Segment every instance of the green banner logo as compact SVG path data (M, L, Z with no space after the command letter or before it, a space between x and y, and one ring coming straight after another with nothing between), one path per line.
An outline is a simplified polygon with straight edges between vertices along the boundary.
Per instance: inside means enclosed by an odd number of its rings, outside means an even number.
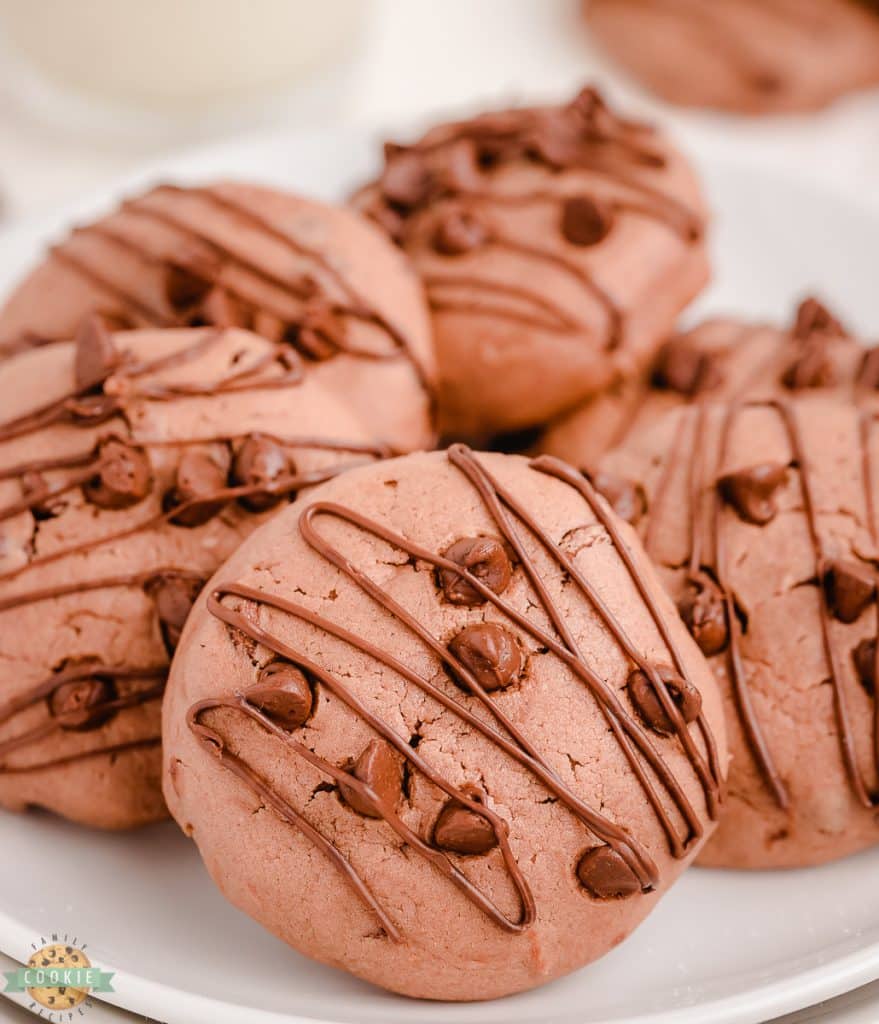
M51 988L66 987L80 989L87 988L97 992L114 992L110 983L115 972L105 972L95 967L79 967L75 968L65 967L27 967L4 973L6 978L5 992L20 993L30 988Z

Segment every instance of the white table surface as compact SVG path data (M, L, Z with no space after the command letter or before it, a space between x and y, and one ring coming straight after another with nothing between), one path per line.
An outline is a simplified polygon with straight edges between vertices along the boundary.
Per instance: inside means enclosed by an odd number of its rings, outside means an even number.
M373 10L358 53L347 57L343 64L315 74L291 95L282 97L250 117L246 126L233 116L220 131L215 124L207 131L133 118L118 130L92 118L82 105L61 103L27 87L0 59L0 222L42 214L83 192L89 192L169 150L249 128L325 123L329 120L392 127L434 111L460 111L481 104L566 95L587 79L598 79L628 108L674 123L722 125L738 136L743 146L760 147L772 161L808 162L813 171L851 188L873 187L879 170L879 93L852 98L819 115L800 118L752 120L682 112L655 102L614 71L591 46L577 16L578 0L372 0ZM786 1018L777 1024L800 1024L817 1021L841 1024L875 1024L879 1017L878 983ZM84 1018L94 1024L131 1024L145 1019L96 1002ZM23 1022L35 1019L27 1010L2 999L0 1021ZM15 966L0 954L0 971Z

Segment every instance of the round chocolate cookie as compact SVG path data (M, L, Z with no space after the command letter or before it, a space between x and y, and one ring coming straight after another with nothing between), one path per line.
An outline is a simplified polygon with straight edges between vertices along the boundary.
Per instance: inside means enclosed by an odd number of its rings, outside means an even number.
M749 404L702 404L673 411L602 460L601 469L618 494L637 489L643 501L639 527L686 624L713 666L725 698L732 760L727 798L718 831L701 856L703 864L755 868L812 865L840 857L879 842L879 784L877 780L876 642L877 474L879 470L879 430L874 413L829 397L802 397Z
M198 845L211 874L228 899L303 953L410 996L459 1000L492 998L547 982L600 956L625 938L690 861L713 829L727 758L720 702L709 668L680 621L631 530L609 513L588 483L562 463L453 448L354 470L312 492L248 539L204 589L175 658L163 711L165 793L173 816Z
M594 36L615 59L654 92L672 103L754 114L818 109L848 92L879 84L879 7L874 0L703 0L583 0L585 16Z
M784 328L729 319L713 319L673 337L660 348L648 372L639 378L623 381L550 424L537 441L536 447L590 472L608 449L625 443L628 435L643 433L675 407L707 398L718 402L789 397L805 394L832 393L873 405L879 397L879 351L865 351L861 342L847 331L836 317L814 297L801 301L789 326Z
M631 375L646 364L680 312L705 284L707 276L703 205L693 171L665 137L647 125L626 121L610 109L595 89L586 88L568 104L547 108L510 110L438 126L410 146L386 145L383 176L356 195L354 204L381 224L410 256L424 280L432 312L440 376L440 427L446 435L480 439L540 424L622 375Z
M430 329L421 286L410 267L374 226L350 211L248 183L224 183L186 188L164 185L123 203L113 214L76 229L23 281L0 310L0 352L72 338L85 314L100 312L112 329L145 327L234 326L249 329L298 353L307 371L350 405L376 440L403 452L433 446L432 401L435 371Z
M0 804L16 810L35 804L79 821L111 828L135 825L165 816L160 783L160 702L169 663L193 600L206 579L254 526L304 488L380 454L358 421L303 370L299 357L286 346L238 329L144 330L110 335L97 317L86 320L75 341L19 352L0 363L0 715Z

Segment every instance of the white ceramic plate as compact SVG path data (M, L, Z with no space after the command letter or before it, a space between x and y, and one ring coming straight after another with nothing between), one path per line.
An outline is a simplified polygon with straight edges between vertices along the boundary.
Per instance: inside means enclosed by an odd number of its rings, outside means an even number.
M691 870L631 939L600 962L538 991L488 1004L427 1004L394 997L301 958L225 903L208 879L193 846L169 824L123 836L93 833L41 815L0 817L0 950L26 960L33 942L49 932L67 931L87 943L94 962L116 972L112 1002L174 1024L265 1024L284 1021L380 1024L524 1024L539 1021L549 1024L691 1024L762 1021L840 993L879 976L879 849L818 870L755 874ZM879 210L858 196L830 192L803 173L766 166L761 154L742 155L726 139L700 134L687 140L699 161L716 214L713 236L716 282L698 309L787 317L795 299L815 289L862 331L879 333L876 274ZM282 184L328 198L339 198L369 172L375 141L355 131L253 139L169 161L119 186L126 193L159 179L194 180L228 175ZM113 201L107 194L45 221L17 228L0 237L0 292L24 271L45 242L75 219L90 214Z

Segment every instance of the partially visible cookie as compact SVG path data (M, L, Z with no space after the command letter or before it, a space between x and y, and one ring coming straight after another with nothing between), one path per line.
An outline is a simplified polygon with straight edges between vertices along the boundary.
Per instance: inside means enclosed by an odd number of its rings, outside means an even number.
M255 533L219 571L198 602L174 661L163 710L165 793L173 816L197 844L213 879L232 902L303 953L403 994L447 1000L488 999L541 984L589 962L617 945L643 919L713 831L726 764L722 715L710 669L681 623L630 529L612 516L583 479L561 463L453 448L353 470L306 496Z
M849 333L829 309L813 297L800 302L788 327L730 319L712 319L673 337L662 346L648 372L637 379L625 380L555 421L540 436L535 447L589 471L594 468L604 451L625 443L627 436L645 432L673 408L700 400L725 401L831 393L873 404L879 397L879 352L866 352L861 342Z
M376 439L402 452L432 446L434 436L432 420L435 363L422 287L409 266L374 226L350 211L257 185L227 182L197 187L160 186L127 201L109 215L71 231L20 284L0 310L0 351L71 339L85 314L99 312L112 328L204 326L242 327L289 346L302 360L306 370L347 403Z
M0 362L0 756L0 805L19 811L33 804L85 823L114 829L136 825L166 816L160 788L160 703L169 661L199 588L246 534L300 490L379 454L361 424L316 382L287 347L238 329L143 330L112 335L94 318L85 322L76 341L23 351Z
M865 412L849 401L802 396L766 402L719 405L704 403L678 409L634 435L599 466L618 494L637 487L642 499L639 530L693 636L711 662L724 694L732 756L727 800L718 830L700 857L703 864L753 868L805 866L838 858L879 842L879 752L876 729L877 535L879 528L879 426L874 412Z
M353 202L396 238L424 280L432 313L440 378L440 428L446 435L480 440L542 423L622 375L630 376L645 366L679 314L706 283L705 209L694 171L672 142L655 128L628 120L610 108L594 88L585 88L568 104L485 113L468 121L439 125L411 145L386 144L382 177L359 192Z
M616 60L649 88L668 101L686 106L709 107L752 114L805 111L822 107L847 93L879 84L879 6L870 0L635 0L584 0L584 13L593 34Z

